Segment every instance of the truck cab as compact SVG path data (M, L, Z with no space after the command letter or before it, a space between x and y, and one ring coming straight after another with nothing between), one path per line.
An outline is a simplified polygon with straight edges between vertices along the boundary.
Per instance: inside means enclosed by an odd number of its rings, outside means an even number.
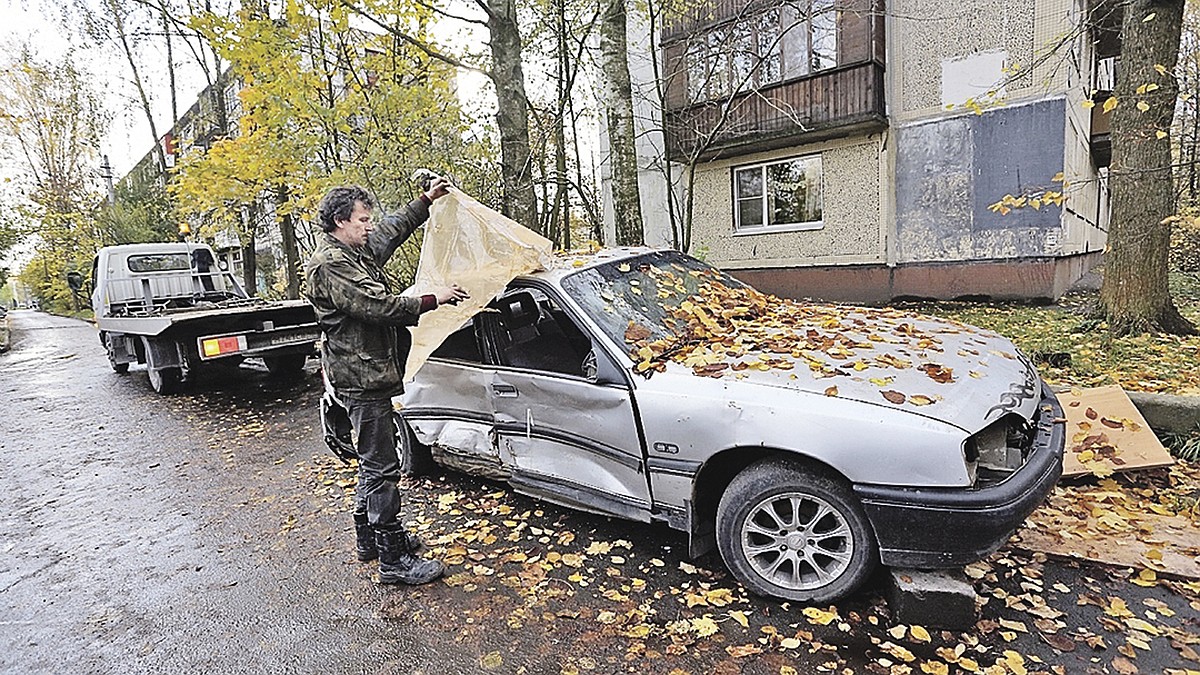
M92 307L96 317L123 316L152 312L158 309L183 308L248 296L230 272L216 268L214 251L207 245L182 242L119 245L102 248L93 261Z

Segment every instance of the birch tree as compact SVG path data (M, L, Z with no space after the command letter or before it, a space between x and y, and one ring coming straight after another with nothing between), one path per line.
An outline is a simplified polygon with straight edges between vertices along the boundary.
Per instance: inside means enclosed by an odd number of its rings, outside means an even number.
M644 231L641 213L636 142L634 131L632 94L627 55L627 20L625 0L602 0L604 8L601 20L600 43L604 86L605 118L609 142L609 157L617 244L621 246L644 245Z

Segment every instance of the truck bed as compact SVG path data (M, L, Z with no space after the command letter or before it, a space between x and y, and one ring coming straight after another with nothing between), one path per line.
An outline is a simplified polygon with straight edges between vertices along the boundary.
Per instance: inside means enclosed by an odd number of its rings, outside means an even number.
M204 306L158 309L153 312L97 318L97 326L101 331L151 337L177 338L187 336L257 330L315 323L315 315L311 306L304 300L267 301L258 299L248 299L229 306L205 307Z

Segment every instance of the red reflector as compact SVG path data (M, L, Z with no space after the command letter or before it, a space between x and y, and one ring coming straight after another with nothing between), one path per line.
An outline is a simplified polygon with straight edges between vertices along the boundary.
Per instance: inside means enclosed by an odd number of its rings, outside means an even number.
M218 339L218 352L223 354L226 353L235 352L240 350L239 341L239 337L226 337Z

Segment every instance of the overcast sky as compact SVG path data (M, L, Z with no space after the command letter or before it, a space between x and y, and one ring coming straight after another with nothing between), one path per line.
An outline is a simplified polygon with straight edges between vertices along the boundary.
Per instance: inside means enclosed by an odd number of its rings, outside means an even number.
M99 154L108 155L115 175L119 177L127 173L138 160L151 150L153 140L122 54L111 44L91 45L74 30L64 30L58 8L62 4L33 1L0 0L0 42L9 53L22 42L28 42L42 60L58 59L69 50L74 50L77 67L92 77L111 117L108 132L102 140ZM165 52L159 55L160 48L148 43L139 47L143 52L142 64L159 132L163 134L170 124L170 106L165 66ZM178 106L185 111L205 85L199 68L179 58L182 45L176 45Z

